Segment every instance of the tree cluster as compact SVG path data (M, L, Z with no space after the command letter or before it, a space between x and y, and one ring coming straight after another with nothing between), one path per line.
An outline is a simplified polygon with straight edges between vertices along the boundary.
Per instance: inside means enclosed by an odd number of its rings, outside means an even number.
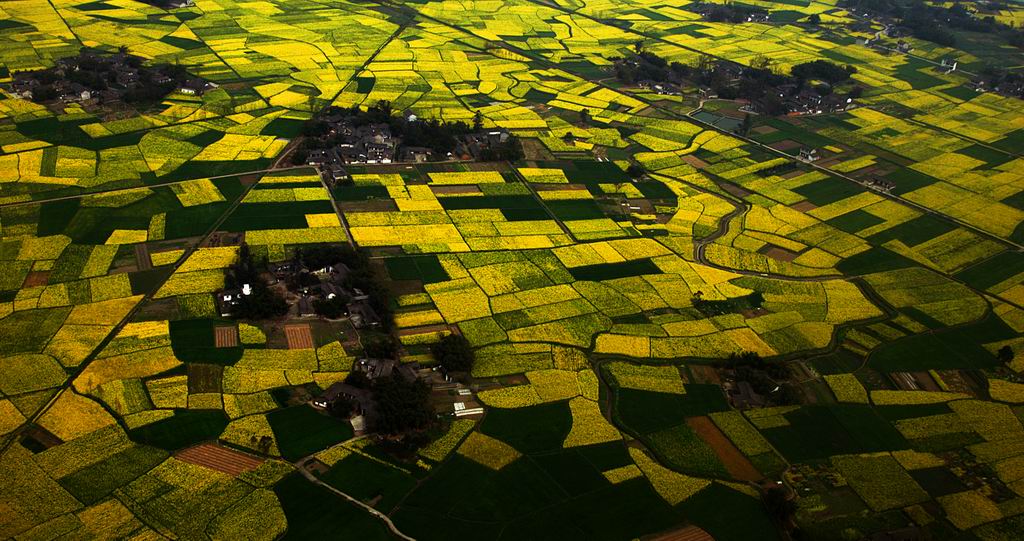
M470 372L475 361L475 354L468 340L464 336L452 334L444 337L437 343L432 346L431 353L444 369L451 372Z
M721 4L705 4L700 7L704 20L711 22L724 22L739 23L746 22L751 15L767 15L767 10L757 7L729 2Z
M296 153L295 160L304 160L310 150L333 148L344 142L344 135L340 134L329 136L332 126L323 118L341 114L344 122L354 128L375 124L384 124L388 126L393 136L401 138L403 147L422 147L431 149L437 159L441 159L456 148L458 142L457 138L472 132L471 126L462 121L452 122L440 121L436 119L411 119L393 111L390 101L382 100L365 110L356 107L350 108L328 107L320 116L309 121L303 126L302 133L306 137Z
M363 353L366 357L382 359L392 359L397 357L399 348L399 343L392 334L379 332L365 331L361 334L361 344L363 349Z
M436 417L429 403L430 389L422 380L408 381L400 377L386 377L375 380L373 384L374 400L376 404L378 416L376 427L379 433L392 436L402 435L407 433L425 430L435 421Z
M824 96L832 93L834 85L847 81L856 70L851 66L840 66L825 60L817 60L794 66L789 75L779 73L774 67L771 59L763 55L756 56L748 67L731 62L713 59L702 55L694 65L685 65L678 62L669 63L656 55L641 49L630 57L617 59L614 65L615 73L619 80L627 84L643 81L679 84L685 80L702 87L710 88L716 95L724 99L746 99L761 113L772 116L786 114L791 109L786 102L788 97L797 95L804 91L809 81L818 80L825 82L813 89L818 95ZM780 87L788 87L786 94L779 91Z
M989 87L1005 94L1024 98L1024 73L1017 72L991 66L986 66L979 75L981 81Z
M790 404L799 403L799 397L795 390L786 384L790 376L789 368L783 362L768 362L755 352L731 353L725 362L726 366L734 371L735 380L749 383L754 391L763 396L771 396L773 401L784 404Z
M310 269L319 269L333 266L340 263L345 264L351 271L345 279L343 286L352 289L359 289L369 296L369 304L381 319L381 330L388 333L393 327L393 312L390 301L390 293L373 268L366 254L347 245L328 245L312 245L299 249L296 254L296 259ZM322 309L331 310L330 306L323 304ZM314 310L318 309L314 303Z
M63 80L80 85L93 92L99 92L112 88L121 92L121 99L128 103L146 103L159 101L188 78L188 74L181 65L162 65L150 67L143 66L143 59L126 53L123 47L119 55L105 55L84 50L78 56L68 60L62 76L59 67L55 67L23 74L19 74L19 78L33 79L39 84L32 89L32 101L39 103L50 101L59 97L55 84ZM138 81L125 86L118 83L118 75L125 69L136 70ZM156 80L162 74L170 79L158 84Z
M898 24L909 29L915 37L944 46L951 47L955 46L957 39L954 30L1000 35L1011 45L1024 48L1024 32L1009 25L1003 24L990 15L980 17L970 11L962 4L955 2L951 6L933 5L917 0L904 4L897 0L841 0L839 5L851 9L857 9L883 16L895 18ZM999 3L991 3L986 7L993 10L999 10Z
M486 148L482 148L479 156L482 161L517 161L523 159L525 155L521 144L516 136L510 134L504 143L489 144Z
M238 261L226 269L225 280L225 289L238 289L248 284L251 290L249 295L238 295L239 303L234 309L232 315L237 318L259 320L283 316L288 310L288 305L278 292L269 288L259 274L260 269L266 267L266 260L255 262L247 245L243 244L240 249Z
M667 82L678 82L681 78L676 66L682 66L677 62L670 66L668 62L655 54L641 50L629 57L617 59L614 65L616 76L619 80L627 84L632 84L642 81Z
M318 299L313 302L313 307L316 314L329 319L337 319L347 314L347 308L350 297L340 294L328 299Z
M793 66L791 70L792 76L798 80L805 80L816 79L824 81L832 85L848 80L852 74L856 73L856 68L851 65L840 66L828 61L822 60L816 60Z

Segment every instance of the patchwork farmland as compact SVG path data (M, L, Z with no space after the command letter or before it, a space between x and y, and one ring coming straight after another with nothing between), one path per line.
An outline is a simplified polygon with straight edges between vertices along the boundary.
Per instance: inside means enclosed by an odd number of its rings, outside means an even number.
M992 1L816 0L702 2L497 0L463 1L7 0L0 10L0 538L603 540L896 539L1017 540L1024 529L1024 35L1024 5Z

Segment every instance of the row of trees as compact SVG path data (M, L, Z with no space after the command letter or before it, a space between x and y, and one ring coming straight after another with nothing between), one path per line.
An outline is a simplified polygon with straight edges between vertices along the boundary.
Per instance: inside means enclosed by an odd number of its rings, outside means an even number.
M356 128L373 124L384 124L388 126L393 136L400 138L404 147L421 147L431 149L436 159L443 159L457 148L460 137L483 131L483 116L478 110L471 125L461 121L450 122L433 119L421 119L408 117L396 112L389 101L382 100L365 110L356 107L350 108L328 107L321 115L305 124L302 130L305 140L293 156L294 163L304 163L310 151L332 148L344 142L344 136L340 134L329 136L332 125L324 119L331 116L340 115L346 124ZM515 160L522 158L522 149L515 137L510 136L507 142L482 149L482 159L490 161Z
M811 81L822 81L812 90L823 97L832 93L836 85L846 82L857 69L850 65L840 66L825 60L816 60L794 66L788 75L779 72L770 58L764 55L757 55L747 67L701 55L694 64L688 65L677 62L670 63L653 53L643 50L642 44L638 44L634 55L616 60L614 67L617 78L628 85L643 81L679 84L686 82L709 88L720 97L726 99L745 99L754 104L760 112L770 115L781 115L789 111L785 95L780 96L779 88L787 87L786 94L794 96L804 92ZM859 97L862 90L854 86L848 97L854 98Z

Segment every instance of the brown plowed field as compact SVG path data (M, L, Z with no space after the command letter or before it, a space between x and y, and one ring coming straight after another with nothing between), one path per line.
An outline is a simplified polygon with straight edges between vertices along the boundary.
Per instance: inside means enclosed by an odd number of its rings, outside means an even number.
M756 482L764 478L752 464L718 428L709 417L702 416L700 417L690 417L686 419L687 425L697 433L700 438L710 445L731 476L739 480Z
M669 532L650 538L650 541L714 541L714 538L707 532L696 526L687 526L687 527Z
M230 449L211 443L204 443L182 450L175 455L175 459L202 466L234 476L245 472L254 470L262 464L263 460L238 451Z
M722 383L718 373L711 365L691 364L689 367L695 383L702 384L714 384L719 385Z
M236 347L238 344L238 335L236 327L231 327L223 326L215 328L215 346L219 348L230 347Z
M294 324L285 326L285 332L289 349L310 349L314 347L313 338L308 324Z
M47 285L50 271L33 271L28 273L22 285L23 288L35 287L40 286Z

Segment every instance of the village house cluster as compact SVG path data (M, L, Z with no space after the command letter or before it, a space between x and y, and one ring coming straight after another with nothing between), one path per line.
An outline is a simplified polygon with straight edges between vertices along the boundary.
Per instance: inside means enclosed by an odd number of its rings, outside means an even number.
M13 94L38 103L61 102L88 105L110 104L123 101L128 103L158 100L175 90L183 94L197 96L214 87L213 83L192 77L179 65L145 66L142 58L129 54L123 47L118 53L108 54L83 49L77 56L57 59L53 68L17 73L10 85Z
M289 306L289 317L312 318L325 314L322 303L333 303L342 308L336 313L340 317L347 317L356 329L372 328L380 326L381 318L371 305L369 296L358 288L349 288L345 282L352 270L342 262L327 267L311 270L300 261L288 261L269 265L268 272L261 275L268 286L278 289ZM216 294L219 313L224 317L233 317L244 296L252 294L253 288L251 284L241 284L239 288L222 290Z
M452 379L441 367L425 367L416 362L401 362L393 359L361 358L353 363L352 372L361 373L363 384L356 384L349 380L334 383L310 402L313 407L325 411L334 411L338 402L344 399L351 407L348 419L357 435L372 433L376 428L378 417L378 402L375 396L374 383L384 378L395 378L408 382L421 382L431 389L430 404L436 415L451 415L458 418L483 416L484 409L471 389Z
M429 381L432 370L421 368L418 363L403 363L390 359L361 358L355 361L351 370L364 374L367 385L359 386L346 382L336 382L329 387L319 396L310 402L317 409L332 410L338 400L347 400L352 406L349 421L357 435L374 431L378 417L377 403L374 397L373 382L383 378L398 377L410 382L418 380Z
M506 129L496 129L465 134L456 138L454 149L440 156L430 147L404 145L402 138L394 135L390 126L384 122L355 126L350 116L336 112L321 118L329 127L326 133L315 137L318 148L309 151L304 163L330 169L345 165L408 163L420 163L439 160L490 160L489 154L509 144L511 135ZM407 123L421 122L414 114L406 113L404 117Z
M390 164L396 161L401 140L393 136L389 125L382 123L371 124L355 127L346 114L337 112L322 117L329 126L328 131L317 138L324 148L313 149L308 153L307 161L309 165L356 164ZM421 152L407 151L414 159L410 161L426 161L430 156L430 149L421 149ZM337 140L337 144L330 143Z

